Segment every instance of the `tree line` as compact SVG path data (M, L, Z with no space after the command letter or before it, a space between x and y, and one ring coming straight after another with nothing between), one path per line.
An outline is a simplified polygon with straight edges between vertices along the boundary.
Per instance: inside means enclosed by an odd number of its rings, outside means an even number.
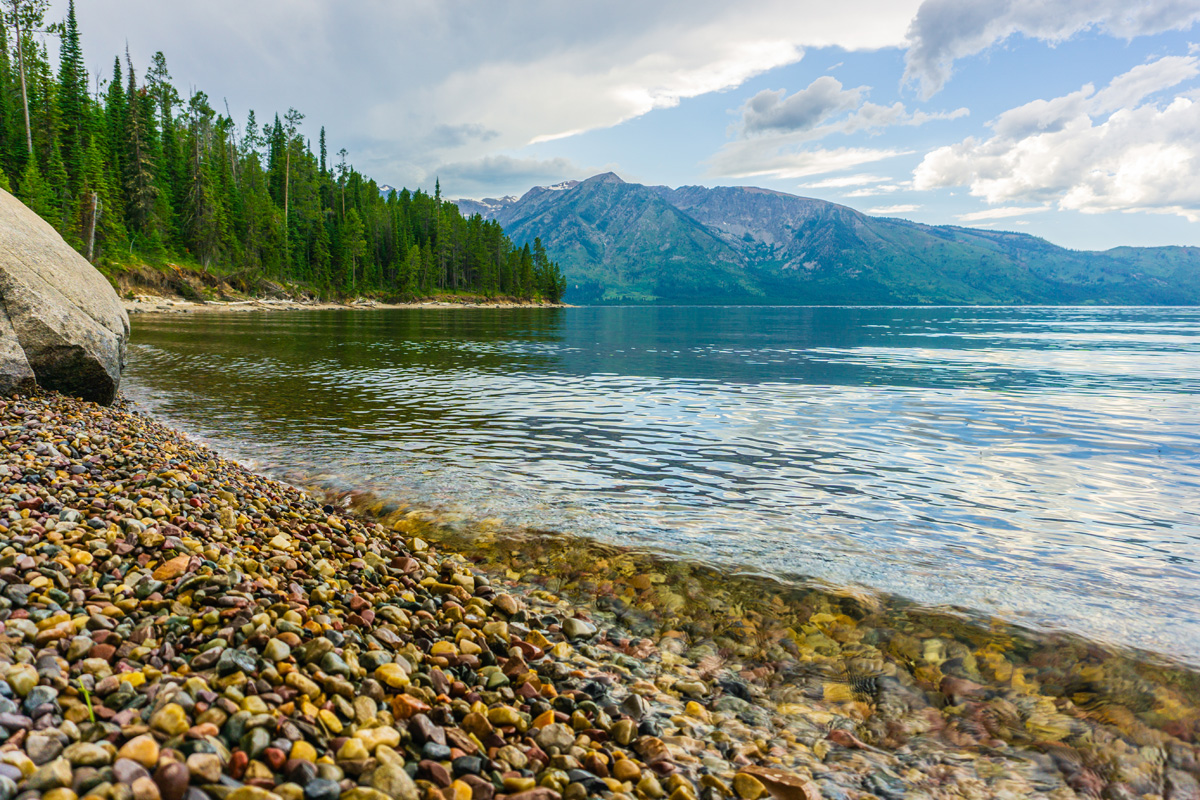
M454 204L442 199L439 183L432 195L419 189L381 192L377 183L347 164L345 148L331 160L322 126L315 151L303 129L304 115L294 109L261 123L252 110L241 129L200 90L184 98L173 85L164 55L159 51L140 79L128 54L114 59L111 77L88 80L73 1L63 22L46 25L47 0L0 0L0 186L14 193L55 228L91 262L105 265L176 260L194 263L200 271L249 273L269 279L300 284L325 294L378 294L407 297L459 292L559 302L566 285L562 273L539 241L516 247L495 221L463 217ZM58 71L53 72L45 37L60 37Z

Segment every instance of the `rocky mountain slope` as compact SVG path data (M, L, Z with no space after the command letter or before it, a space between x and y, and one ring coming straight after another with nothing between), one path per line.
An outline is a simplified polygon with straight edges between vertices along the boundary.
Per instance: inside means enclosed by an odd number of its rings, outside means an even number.
M1068 250L1027 234L945 226L930 226L894 218L870 217L846 206L753 187L663 187L626 183L610 172L582 181L534 188L521 197L458 202L463 212L497 220L516 243L539 237L567 274L570 302L1005 304L1200 304L1200 247L1121 248L1100 252Z

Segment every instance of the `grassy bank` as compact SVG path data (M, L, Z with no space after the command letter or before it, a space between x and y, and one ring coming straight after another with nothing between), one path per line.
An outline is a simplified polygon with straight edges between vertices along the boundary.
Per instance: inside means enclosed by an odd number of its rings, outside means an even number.
M0 799L109 800L489 800L504 796L529 800L743 798L981 797L1184 796L1196 785L1195 699L1125 672L1144 707L1128 709L1109 699L1088 703L1084 687L1040 685L1038 662L965 649L934 631L881 634L828 601L811 600L797 639L782 643L747 610L764 654L737 652L680 610L681 591L646 564L634 563L626 588L585 585L531 541L499 562L493 550L424 539L421 516L383 508L353 510L259 476L125 406L105 408L51 394L0 400L0 427L7 456L0 470L0 581ZM560 586L523 579L538 570ZM563 581L585 590L570 602ZM646 625L659 603L659 618L678 623ZM969 666L981 680L958 677Z

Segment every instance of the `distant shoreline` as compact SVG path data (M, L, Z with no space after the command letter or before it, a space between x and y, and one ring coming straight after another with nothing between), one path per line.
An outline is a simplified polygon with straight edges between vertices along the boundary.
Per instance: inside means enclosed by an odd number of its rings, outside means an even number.
M374 310L389 310L431 308L498 309L562 308L573 307L568 304L555 304L536 302L521 303L508 301L480 302L460 302L433 299L406 303L385 303L359 300L347 302L301 301L286 299L254 299L234 301L212 301L203 303L175 298L145 296L132 300L122 300L126 313L139 315L143 314L232 313L275 311Z

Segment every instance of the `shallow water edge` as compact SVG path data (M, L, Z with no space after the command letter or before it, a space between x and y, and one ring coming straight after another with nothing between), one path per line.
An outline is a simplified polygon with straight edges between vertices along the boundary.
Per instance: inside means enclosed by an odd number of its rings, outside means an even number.
M8 606L0 617L0 671L38 721L37 731L6 712L0 776L41 787L97 777L84 762L104 764L120 746L113 777L158 764L154 780L178 794L196 757L197 800L298 800L312 781L348 800L493 800L574 800L597 794L617 800L684 800L897 797L1066 797L1082 794L1185 796L1200 784L1193 685L1184 675L1121 660L1081 643L1032 644L1019 637L816 587L767 592L761 581L595 545L579 552L538 531L504 531L486 526L452 530L426 512L390 505L359 493L330 495L325 501L250 471L143 415L47 396L0 402L0 434L11 457L1 470L6 540L0 559ZM74 748L47 764L49 738ZM126 793L104 790L96 800L120 800ZM19 704L0 695L5 711Z
M516 528L558 531L614 544L683 555L728 571L742 568L895 592L928 606L966 608L1034 628L1073 631L1089 639L1161 653L1200 666L1200 618L1193 602L1200 583L1200 421L1193 411L1200 383L1200 310L1192 309L608 309L339 312L136 320L127 381L130 394L161 417L251 461L340 475L356 487L468 519L497 518Z

